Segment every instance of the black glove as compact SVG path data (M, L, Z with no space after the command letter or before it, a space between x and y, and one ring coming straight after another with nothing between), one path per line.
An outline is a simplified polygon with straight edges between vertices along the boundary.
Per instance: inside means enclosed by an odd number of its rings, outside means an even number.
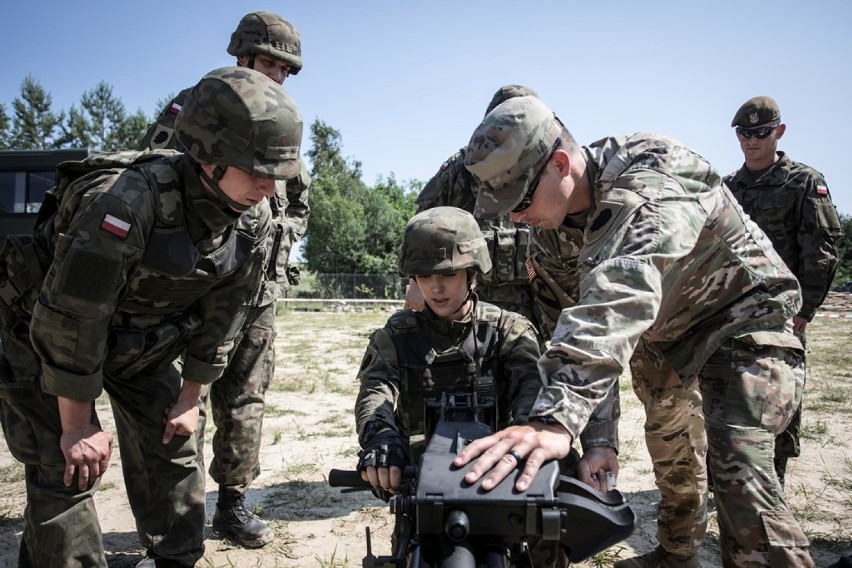
M359 458L356 471L363 472L368 466L379 467L396 467L403 469L407 463L406 452L406 445L398 432L390 428L374 435L364 443L363 448L358 454Z

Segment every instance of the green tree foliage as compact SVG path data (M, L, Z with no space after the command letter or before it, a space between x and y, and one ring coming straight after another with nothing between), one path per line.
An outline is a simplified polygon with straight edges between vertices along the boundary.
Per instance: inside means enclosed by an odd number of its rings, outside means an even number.
M843 286L843 283L852 282L852 215L847 215L839 212L840 221L844 231L844 235L837 243L837 248L839 260L838 266L833 283L832 289L837 289Z
M0 104L0 150L4 150L9 149L9 130L10 120L5 108L4 105Z
M318 119L310 127L311 146L307 153L312 165L311 172L313 180L310 191L311 216L303 251L308 270L319 273L388 274L396 272L398 250L405 224L415 211L416 186L406 187L399 184L392 175L385 179L380 179L374 187L369 187L361 180L361 166L359 162L345 158L342 154L342 138L338 131Z
M34 149L45 149L57 147L55 140L55 133L65 117L64 112L54 113L52 109L52 96L29 74L22 82L19 98L15 98L12 104L14 112L14 118L12 126L10 148L25 150Z
M129 116L123 102L114 95L112 87L103 81L94 88L84 93L81 99L80 108L72 106L68 114L68 119L62 126L63 134L60 139L61 145L68 147L85 147L98 151L110 152L132 148L141 137L148 122L147 118L141 111Z
M0 149L28 150L58 148L88 148L94 151L115 151L135 148L150 120L141 109L130 115L121 100L113 94L113 88L103 81L82 95L80 105L72 105L66 115L64 111L54 112L52 108L52 96L30 75L22 81L19 97L12 102L14 115L10 118L4 106L0 103Z

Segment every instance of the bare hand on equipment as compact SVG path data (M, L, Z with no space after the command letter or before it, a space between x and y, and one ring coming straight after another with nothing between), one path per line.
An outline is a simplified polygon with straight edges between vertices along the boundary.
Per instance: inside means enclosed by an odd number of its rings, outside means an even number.
M477 439L464 448L454 460L453 465L460 467L479 457L465 477L465 482L474 483L487 473L487 477L482 482L481 487L485 490L491 490L514 471L516 467L522 467L523 471L514 486L519 492L527 489L542 465L549 460L560 459L568 455L571 449L572 437L561 425L547 425L533 420L529 425L511 426L488 437Z

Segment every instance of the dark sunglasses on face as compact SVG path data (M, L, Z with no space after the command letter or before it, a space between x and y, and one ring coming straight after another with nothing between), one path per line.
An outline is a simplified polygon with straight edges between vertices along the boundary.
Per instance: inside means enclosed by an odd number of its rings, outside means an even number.
M774 125L772 126L766 126L754 128L736 128L736 132L738 136L745 139L749 139L753 136L759 139L764 139L770 135L779 125Z
M550 150L543 164L533 177L529 185L526 193L524 197L512 211L514 213L522 212L530 206L535 192L550 160L555 152L561 144L561 139L557 138Z

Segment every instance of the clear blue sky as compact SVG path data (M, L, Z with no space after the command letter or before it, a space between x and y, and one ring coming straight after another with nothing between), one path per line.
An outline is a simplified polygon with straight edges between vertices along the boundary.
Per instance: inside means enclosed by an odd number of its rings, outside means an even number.
M245 12L271 10L291 20L301 31L305 69L284 84L300 105L307 126L317 117L342 132L345 155L361 161L367 184L393 172L398 180L428 179L448 156L467 142L495 89L506 83L530 85L557 112L582 144L610 135L650 129L685 141L727 174L741 165L743 159L729 121L740 104L754 95L772 95L779 103L788 128L780 149L824 173L839 211L852 213L846 141L852 129L852 2L844 0L810 2L729 0L694 2L680 0L591 2L475 0L246 2L234 0L185 1L5 0L0 7L0 50L4 55L0 101L9 113L24 77L30 73L53 95L54 109L67 109L100 81L108 82L130 110L154 114L157 101L195 83L206 71L234 63L225 50L231 33Z

